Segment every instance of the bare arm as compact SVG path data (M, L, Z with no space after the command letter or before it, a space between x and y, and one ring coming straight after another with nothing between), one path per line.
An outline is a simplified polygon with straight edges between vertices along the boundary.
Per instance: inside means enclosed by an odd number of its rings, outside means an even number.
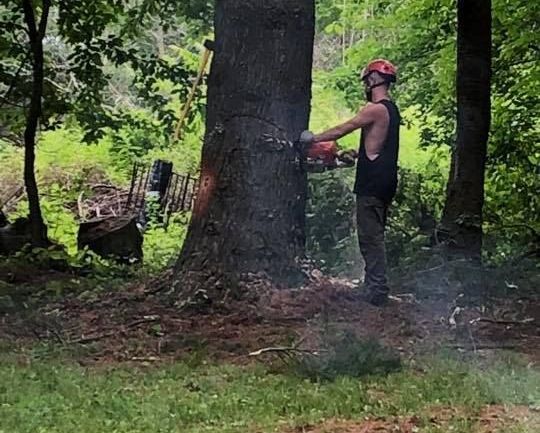
M334 141L352 132L357 129L371 125L376 119L381 108L380 104L371 104L369 103L361 109L354 117L339 125L314 136L313 142Z

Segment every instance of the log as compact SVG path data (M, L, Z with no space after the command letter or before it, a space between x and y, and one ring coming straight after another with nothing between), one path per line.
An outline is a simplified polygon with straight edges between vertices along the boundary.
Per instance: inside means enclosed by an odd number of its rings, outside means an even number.
M78 248L81 249L87 248L102 257L108 258L112 258L122 263L132 263L141 261L143 257L142 245L143 243L143 237L137 226L135 216L131 215L124 216L104 218L82 223L79 225L78 240Z

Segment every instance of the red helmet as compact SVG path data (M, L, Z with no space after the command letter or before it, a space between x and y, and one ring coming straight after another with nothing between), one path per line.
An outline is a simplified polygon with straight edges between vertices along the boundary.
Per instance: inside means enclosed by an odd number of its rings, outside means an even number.
M390 77L391 82L396 82L397 69L392 63L384 59L377 59L370 62L362 71L361 76L362 81L369 76L373 72L378 72L385 75Z
M338 152L337 145L336 141L328 141L324 142L319 142L312 144L307 153L307 157L311 159L324 161L322 162L326 164L331 164L334 160Z

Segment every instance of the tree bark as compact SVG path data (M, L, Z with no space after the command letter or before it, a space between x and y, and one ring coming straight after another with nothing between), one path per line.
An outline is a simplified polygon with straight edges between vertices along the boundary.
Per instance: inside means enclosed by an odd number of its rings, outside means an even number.
M311 94L311 76L314 28L314 0L217 0L215 16L215 50L208 85L206 132L202 155L200 185L187 236L177 266L177 287L193 286L192 281L205 285L208 278L219 282L218 287L233 290L236 283L250 273L262 273L277 282L289 284L298 281L301 275L298 259L303 258L305 249L305 207L307 191L307 174L295 161L297 153L290 145L308 125Z
M458 0L457 70L457 140L453 151L449 178L447 186L446 200L441 224L443 231L447 236L447 249L450 254L474 258L480 258L482 246L482 212L484 200L484 176L490 120L491 45L491 0Z
M37 24L33 5L30 0L22 0L25 22L27 26L30 46L33 70L33 78L32 91L24 135L25 154L24 161L24 179L29 205L29 217L31 228L31 238L33 246L42 247L48 246L47 230L42 215L39 200L38 189L35 174L35 140L39 122L42 112L43 83L44 77L43 65L44 61L43 50L43 39L45 35L50 5L50 0L43 0L42 10L39 25Z

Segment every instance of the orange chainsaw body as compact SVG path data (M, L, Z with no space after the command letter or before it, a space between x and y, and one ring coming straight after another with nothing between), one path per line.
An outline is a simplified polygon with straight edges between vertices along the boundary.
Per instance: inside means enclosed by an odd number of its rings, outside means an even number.
M314 160L318 160L326 165L330 165L334 163L338 152L337 143L334 141L327 141L315 143L309 148L307 154L307 158Z

